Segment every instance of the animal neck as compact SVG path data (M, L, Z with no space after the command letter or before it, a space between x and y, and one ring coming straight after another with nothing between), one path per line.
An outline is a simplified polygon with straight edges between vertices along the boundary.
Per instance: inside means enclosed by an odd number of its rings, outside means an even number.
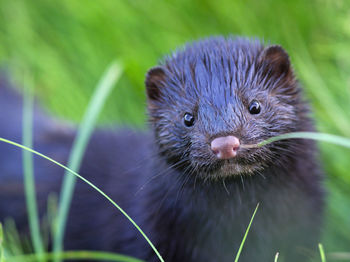
M213 181L190 177L178 171L171 170L150 187L148 201L148 212L151 216L147 219L152 220L156 244L162 254L168 254L167 259L179 261L188 261L188 256L193 256L193 261L205 261L204 256L211 257L215 253L219 261L226 261L233 260L234 254L241 241L249 221L258 202L265 202L266 195L261 192L271 191L268 179L260 176L239 177ZM219 241L220 245L220 253L216 254ZM196 250L201 250L201 254L196 254Z

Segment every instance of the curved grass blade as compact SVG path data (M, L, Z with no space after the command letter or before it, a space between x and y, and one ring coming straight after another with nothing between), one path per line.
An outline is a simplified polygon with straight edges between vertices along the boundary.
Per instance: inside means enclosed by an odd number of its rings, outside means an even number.
M86 251L82 250L80 251L67 251L59 253L42 253L45 259L50 261L54 258L60 257L58 259L81 260L87 261L90 260L102 260L120 262L144 262L142 260L124 255L117 254L108 252L94 251ZM27 254L29 255L24 255L9 257L6 258L6 262L36 262L37 258L35 254Z
M107 70L102 77L97 86L84 114L84 116L79 128L77 135L74 141L67 165L71 170L78 171L87 145L91 136L99 114L103 107L108 96L119 79L123 70L121 64L114 62ZM63 242L65 229L69 210L73 194L76 181L76 176L71 176L65 173L60 196L58 215L55 227L53 243L53 250L60 253L63 249ZM55 261L60 261L60 259L55 259Z
M32 154L27 151L23 151L23 171L26 203L28 215L31 237L33 244L35 252L37 256L38 261L44 261L42 255L44 252L44 248L40 232L40 226L39 222L37 204L36 197L36 193L33 168L33 161ZM22 141L24 145L28 147L32 147L32 132L33 128L32 124L33 118L33 94L31 89L32 85L26 81L25 86L23 98L23 108Z
M238 262L239 258L245 242L249 231L252 223L254 219L254 218L259 206L259 203L258 203L251 218L250 222L247 228L244 236L241 243L238 251L234 262Z
M281 140L298 138L301 139L309 139L326 142L338 145L345 147L350 148L350 138L347 138L330 134L313 132L292 132L269 138L256 144L248 145L241 145L241 147L246 148L252 148L261 147L268 144Z
M279 253L280 252L277 252L274 259L274 262L277 262L278 261Z
M7 143L20 148L26 150L43 158L59 166L75 176L82 180L98 192L104 197L123 214L133 225L141 234L156 254L161 262L164 262L163 258L150 240L146 235L131 217L114 201L106 194L103 191L88 180L80 175L78 173L62 164L47 156L39 152L20 144L10 140L0 137L0 141L3 142Z

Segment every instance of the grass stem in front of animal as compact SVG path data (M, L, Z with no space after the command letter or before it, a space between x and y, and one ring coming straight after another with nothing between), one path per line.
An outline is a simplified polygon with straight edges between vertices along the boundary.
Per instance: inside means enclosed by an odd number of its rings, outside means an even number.
M33 156L29 151L23 151L23 169L24 183L26 204L28 215L29 221L29 225L31 237L33 244L34 249L36 253L38 261L43 262L44 260L42 254L44 251L44 247L41 235L37 204L36 197L36 193L34 177ZM24 74L25 79L24 83L23 108L23 113L22 136L23 144L28 147L32 147L33 141L33 105L34 101L32 86L31 76Z
M350 138L348 138L331 134L312 132L291 132L293 133L288 133L269 138L258 143L254 144L245 144L241 145L241 148L249 149L254 148L258 148L277 141L289 139L310 139L325 142L334 144L349 148L350 148Z
M324 251L323 246L320 242L318 245L320 253L321 258L321 262L326 262L325 252Z
M238 262L239 260L240 255L242 250L248 234L253 221L259 206L259 203L258 203L255 209L248 226L246 230L245 234L243 238L238 251L234 262Z
M95 261L96 260L100 260L120 262L144 262L142 260L124 255L113 253L108 252L98 251L78 250L80 251L66 251L58 253L43 253L44 258L50 261L55 258L59 257L60 259L79 260L85 260L83 261L91 260ZM37 262L37 258L36 254L23 254L25 255L12 256L6 257L6 262Z
M120 78L123 71L122 65L118 62L114 62L106 71L99 82L85 112L84 116L79 128L78 133L74 141L68 162L68 166L71 170L78 171L88 143L99 115L108 96L111 92L113 88ZM76 176L69 176L67 170L63 180L60 197L57 221L56 222L56 229L53 235L53 250L58 253L63 250L63 242L65 229L69 210L72 198L76 180ZM62 260L58 259L54 260L58 262Z
M4 262L4 256L3 241L3 230L1 222L0 225L0 262Z
M142 230L130 216L114 201L105 193L103 191L88 180L80 175L78 173L62 164L51 158L41 153L23 145L7 139L0 137L0 141L4 142L30 152L49 161L62 168L69 172L71 174L77 177L82 180L95 190L98 192L105 198L124 215L140 233L144 238L150 246L157 256L161 262L164 262L164 260L158 251L150 240ZM58 252L58 254L60 253L62 252ZM56 258L60 258L59 256Z

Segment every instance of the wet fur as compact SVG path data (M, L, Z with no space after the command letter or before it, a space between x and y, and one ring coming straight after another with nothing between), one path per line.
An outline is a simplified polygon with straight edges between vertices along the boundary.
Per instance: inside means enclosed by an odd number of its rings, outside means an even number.
M272 261L277 250L288 261L306 261L316 250L319 239L323 207L322 175L315 156L317 152L314 142L303 140L290 140L277 142L259 149L240 149L238 157L232 160L218 161L210 150L209 144L212 138L223 135L235 135L245 144L255 143L271 136L294 131L309 131L314 129L307 105L302 98L302 92L295 78L286 52L279 46L267 47L257 40L218 37L192 43L165 58L158 67L151 69L146 78L151 134L139 132L104 130L98 130L93 136L86 153L80 173L105 191L131 215L151 239L167 262L174 261L233 261L255 206L261 204L248 237L240 261ZM150 261L158 261L154 253L135 229L108 203L86 185L78 182L70 215L66 238L66 249L99 249L128 254ZM11 183L20 185L21 167L10 164L21 159L20 151L5 145L0 145L1 164L0 217L13 216L23 231L26 225L24 200L21 187L10 194L4 190ZM62 162L66 161L75 131L65 126L60 133L50 119L36 112L35 148ZM45 210L45 199L49 191L58 189L62 171L37 158L35 173L39 190L41 213ZM18 101L10 104L0 103L1 108L16 111L11 124L0 126L0 135L18 141L21 131L7 132L20 126L19 97L10 94L7 100ZM250 115L247 109L250 99L258 99L262 105L262 112L258 115ZM196 116L195 126L188 128L183 125L183 115L188 111ZM2 123L7 121L4 116Z

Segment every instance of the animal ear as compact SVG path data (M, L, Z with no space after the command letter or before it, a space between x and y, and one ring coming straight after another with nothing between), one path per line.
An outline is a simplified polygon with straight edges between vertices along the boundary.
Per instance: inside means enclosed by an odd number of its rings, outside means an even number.
M260 62L264 65L265 69L265 73L269 73L277 77L279 77L283 75L288 78L293 76L292 75L292 71L289 56L287 53L281 46L277 45L273 45L264 49L261 55L260 56Z
M145 82L146 90L147 95L150 100L157 100L159 99L161 94L161 90L164 86L166 75L164 70L162 67L158 66L158 67L151 68L148 72L146 76Z

